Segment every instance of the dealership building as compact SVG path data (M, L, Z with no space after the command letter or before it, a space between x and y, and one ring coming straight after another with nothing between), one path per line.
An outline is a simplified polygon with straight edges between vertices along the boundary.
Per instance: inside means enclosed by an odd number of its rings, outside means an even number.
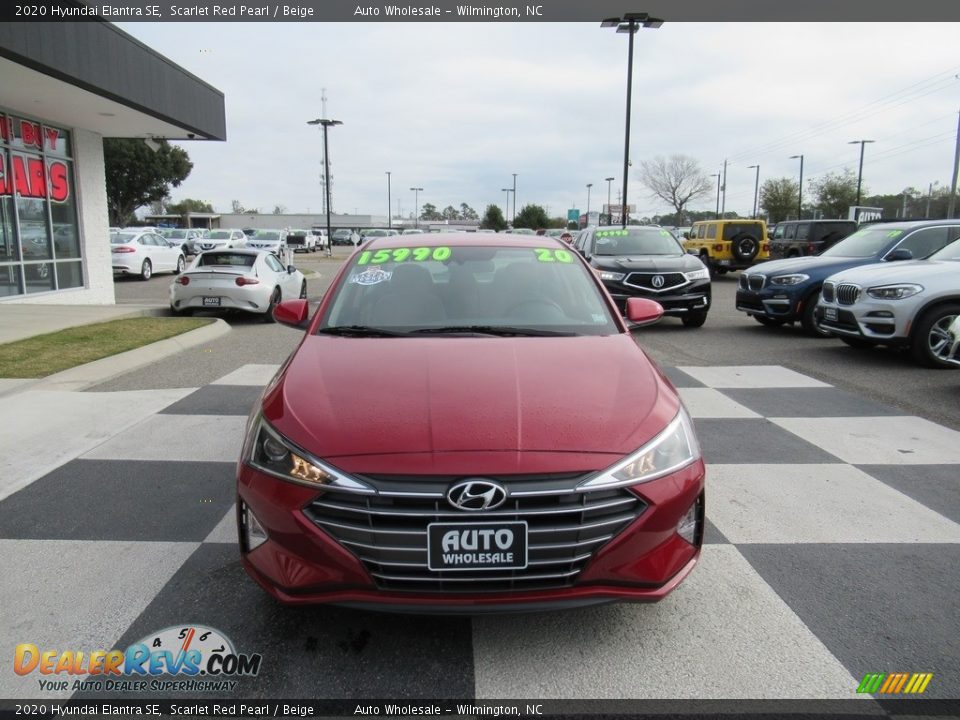
M72 23L0 23L0 303L114 304L114 297L103 148L103 137L181 140L226 140L224 94L107 22L88 21Z

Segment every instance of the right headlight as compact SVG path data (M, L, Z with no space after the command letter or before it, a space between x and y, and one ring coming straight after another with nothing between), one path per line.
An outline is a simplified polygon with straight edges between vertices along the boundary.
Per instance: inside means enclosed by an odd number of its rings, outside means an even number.
M376 494L374 489L314 457L285 438L258 414L250 422L244 448L244 461L256 469L279 479L316 488L326 488L366 494Z
M662 432L638 450L613 466L579 485L577 489L602 489L632 485L651 481L681 469L701 458L701 451L693 429L693 424L685 409L681 407L679 413Z

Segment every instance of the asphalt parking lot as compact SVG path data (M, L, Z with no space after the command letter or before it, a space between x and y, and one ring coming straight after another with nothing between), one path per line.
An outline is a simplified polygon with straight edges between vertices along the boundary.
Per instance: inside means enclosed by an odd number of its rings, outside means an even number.
M1 652L12 656L15 641L75 649L124 647L171 627L217 628L242 652L263 654L262 672L207 697L395 698L852 698L865 673L933 673L926 697L955 698L960 692L960 599L956 593L960 551L960 423L956 403L960 372L919 369L894 352L858 353L835 341L805 338L799 331L766 329L732 309L735 275L715 281L715 306L704 328L687 329L673 319L634 333L677 385L691 412L707 459L707 534L702 560L685 584L658 605L612 605L559 613L482 617L402 617L335 608L289 608L278 605L257 587L240 566L235 527L234 471L246 415L267 381L300 338L297 331L246 317L229 317L233 331L224 337L79 393L61 393L73 449L69 461L38 473L19 493L0 492ZM165 304L169 276L117 282L118 302ZM315 256L298 256L298 265L319 275L308 280L308 297L321 298L338 264ZM62 697L71 693L38 693L36 678L0 674L0 697ZM8 398L5 421L27 423L38 398L28 391ZM17 448L22 456L43 451L27 445ZM591 368L570 368L570 382Z

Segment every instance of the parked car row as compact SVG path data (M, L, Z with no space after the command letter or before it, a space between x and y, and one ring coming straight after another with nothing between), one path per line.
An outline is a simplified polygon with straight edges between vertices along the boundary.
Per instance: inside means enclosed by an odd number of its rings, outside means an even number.
M823 337L835 336L854 348L881 345L909 348L917 362L932 367L955 367L960 365L960 262L960 220L875 223L863 227L816 256L771 260L742 272L736 297L736 307L767 327L799 322L808 334Z

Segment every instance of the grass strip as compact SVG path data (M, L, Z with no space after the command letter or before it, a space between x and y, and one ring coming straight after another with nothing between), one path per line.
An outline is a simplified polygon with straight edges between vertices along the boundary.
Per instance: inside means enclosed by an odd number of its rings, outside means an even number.
M80 326L0 345L0 378L41 378L80 365L140 347L202 327L215 321L207 318L138 317Z

